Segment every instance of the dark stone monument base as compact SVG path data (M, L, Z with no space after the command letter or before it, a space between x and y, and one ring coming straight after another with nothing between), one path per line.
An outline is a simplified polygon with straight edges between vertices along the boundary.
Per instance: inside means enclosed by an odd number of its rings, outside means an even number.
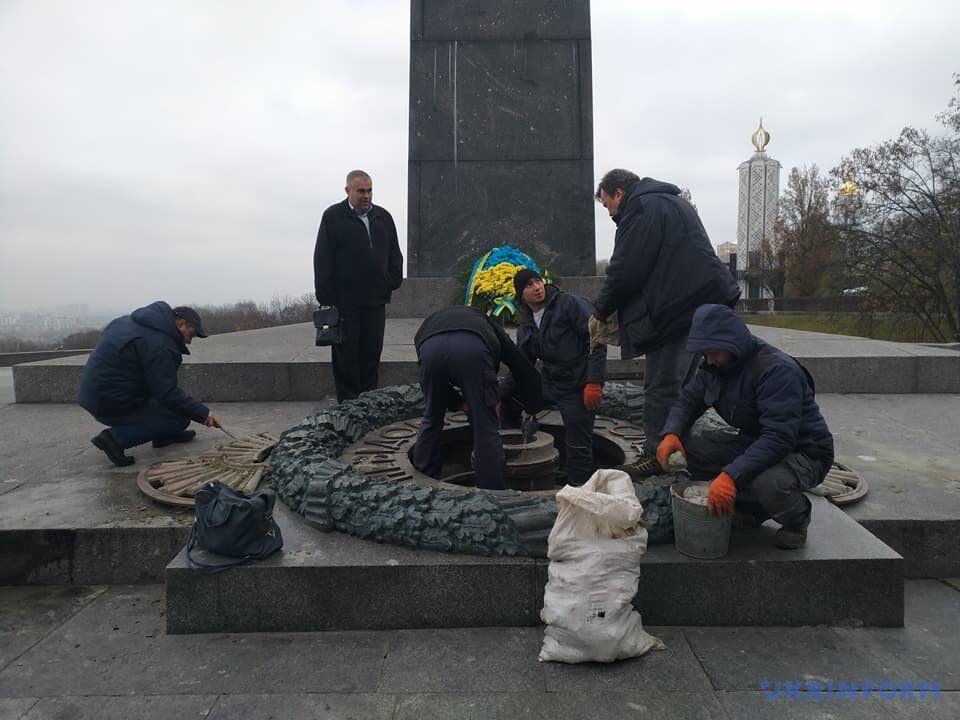
M312 529L283 507L277 515L285 536L285 549L268 560L210 576L187 569L182 551L167 568L167 627L169 633L297 631L538 625L548 562L544 560L445 554L372 543L337 533L325 533ZM670 546L652 546L642 560L641 588L636 604L650 625L843 625L900 626L903 622L903 570L901 557L828 502L816 498L808 548L786 552L771 546L772 526L753 531L735 531L727 557L706 562L687 558Z

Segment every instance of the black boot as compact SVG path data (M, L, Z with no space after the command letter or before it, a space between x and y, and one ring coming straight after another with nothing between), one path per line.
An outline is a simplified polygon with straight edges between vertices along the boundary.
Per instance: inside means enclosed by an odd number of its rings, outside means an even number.
M774 542L777 547L788 550L795 549L799 549L805 546L807 538L807 526L786 527L781 527L777 532L774 538Z
M133 464L136 460L132 457L126 456L124 451L116 442L108 430L104 430L95 437L91 439L91 443L106 454L113 464L119 467L123 467Z
M161 448L172 444L188 442L192 440L196 436L196 432L192 430L187 430L169 435L153 440L152 445L155 448Z

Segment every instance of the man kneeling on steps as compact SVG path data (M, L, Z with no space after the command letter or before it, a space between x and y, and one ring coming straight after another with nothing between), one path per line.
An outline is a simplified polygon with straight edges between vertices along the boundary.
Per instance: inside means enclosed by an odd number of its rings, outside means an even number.
M117 466L126 466L135 462L124 450L151 440L156 448L193 439L195 431L186 429L192 419L209 427L220 427L220 421L206 406L187 395L177 384L177 371L193 337L207 338L196 310L188 307L171 308L166 302L158 301L110 322L104 330L84 369L79 392L79 404L99 422L110 427L90 440Z
M751 334L742 320L727 306L710 304L699 307L693 317L686 350L703 354L704 361L671 408L657 450L657 459L666 471L669 457L678 451L686 455L692 475L715 476L708 489L708 509L715 514L737 512L734 525L758 525L770 517L781 525L775 537L776 545L787 550L805 546L812 505L802 492L820 483L830 469L834 456L833 438L815 400L813 377L794 358ZM725 447L698 448L693 438L680 439L711 405L728 424L740 430L737 442Z

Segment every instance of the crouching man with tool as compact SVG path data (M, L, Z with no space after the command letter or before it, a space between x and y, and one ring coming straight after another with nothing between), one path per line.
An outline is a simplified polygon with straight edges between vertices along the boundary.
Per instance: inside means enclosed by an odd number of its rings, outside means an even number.
M758 525L770 517L781 525L774 539L776 546L791 550L805 546L812 505L802 492L820 483L831 467L834 456L834 441L816 402L813 378L794 358L753 335L730 307L709 303L695 310L686 346L689 353L701 353L704 359L692 380L683 387L680 396L670 409L657 452L657 460L666 471L669 457L678 451L686 455L692 475L715 476L708 490L708 509L715 514L733 514L736 507L735 525ZM722 447L698 448L694 438L681 439L692 425L711 406L730 425L740 430L737 442Z
M194 337L206 338L198 313L190 307L171 308L166 302L158 301L110 322L104 330L84 369L79 392L79 404L99 422L109 427L90 440L117 466L128 466L136 461L124 453L126 449L152 440L154 448L192 440L196 432L186 429L192 420L209 427L222 427L219 420L206 406L187 395L177 384L177 371Z
M453 306L437 311L425 319L414 338L418 358L420 382L425 398L425 409L413 453L413 465L427 475L438 477L442 467L442 435L445 411L465 407L473 433L474 467L477 488L505 489L505 463L502 442L499 432L500 392L497 372L501 362L507 365L516 381L515 397L525 410L534 414L542 408L542 392L540 375L496 322L472 308Z

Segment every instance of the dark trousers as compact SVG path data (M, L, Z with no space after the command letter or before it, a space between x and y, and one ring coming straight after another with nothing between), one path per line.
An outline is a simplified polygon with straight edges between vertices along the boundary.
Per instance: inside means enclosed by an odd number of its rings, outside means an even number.
M125 449L181 432L189 426L190 420L171 411L151 398L144 407L133 413L122 416L94 416L97 421L110 427L110 434L119 446Z
M673 403L679 396L681 387L694 376L700 357L686 351L687 334L680 338L645 355L645 362L643 386L644 392L643 425L645 436L645 448L649 457L654 457L661 438L661 432Z
M378 373L383 344L385 321L385 305L376 306L339 306L343 327L343 338L341 343L332 346L332 366L338 402L358 397L361 393L378 387Z
M543 387L543 397L546 405L555 406L560 412L564 428L564 445L562 449L568 484L579 486L586 482L596 469L593 454L593 433L595 421L595 413L585 409L583 402L583 389L559 390L545 381ZM506 428L520 428L522 420L522 409L516 402L508 402L503 405L502 425Z
M771 518L786 527L808 526L811 514L811 502L802 492L822 482L830 465L814 459L802 452L792 452L777 464L765 470L747 483L737 483L736 509L764 520ZM710 443L709 447L699 448L697 438L688 435L682 439L688 458L691 473L695 479L709 481L718 475L728 463L744 452L749 443L741 436L737 441L722 445Z
M421 344L419 355L420 383L425 396L425 408L413 454L413 465L426 474L436 478L442 469L442 432L452 384L459 389L468 407L468 416L473 432L474 466L477 487L488 489L504 489L505 462L496 409L498 401L498 381L493 357L480 337L472 332L454 331L431 336Z

